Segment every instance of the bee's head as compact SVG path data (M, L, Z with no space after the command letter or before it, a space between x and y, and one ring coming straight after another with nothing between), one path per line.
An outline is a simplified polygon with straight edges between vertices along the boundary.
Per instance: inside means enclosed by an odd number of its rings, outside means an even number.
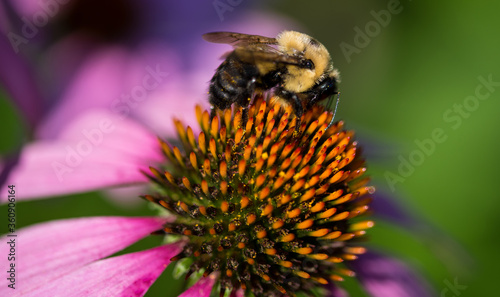
M284 86L287 90L298 93L306 91L311 88L331 72L334 71L329 52L327 51L326 47L315 39L305 34L294 31L284 31L277 36L277 40L281 51L286 54L303 58L303 64L298 66L292 65L287 66L288 71L284 78Z

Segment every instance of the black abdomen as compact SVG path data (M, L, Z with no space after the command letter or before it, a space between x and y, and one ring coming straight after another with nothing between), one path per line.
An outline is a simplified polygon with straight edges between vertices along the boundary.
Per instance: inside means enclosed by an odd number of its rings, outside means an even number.
M217 69L210 83L209 90L209 103L222 110L229 108L233 103L237 103L240 106L247 106L254 90L256 86L259 75L259 71L255 65L242 62L236 55L233 51Z

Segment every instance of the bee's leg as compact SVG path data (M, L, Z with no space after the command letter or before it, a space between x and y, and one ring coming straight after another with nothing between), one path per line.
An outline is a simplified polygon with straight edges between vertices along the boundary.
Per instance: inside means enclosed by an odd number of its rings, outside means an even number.
M216 112L217 108L216 107L212 105L210 108L211 112L210 110L210 120L214 120L212 119L216 116Z
M256 78L252 78L252 79L248 81L247 86L245 90L242 94L237 102L237 103L242 109L242 127L245 127L248 120L248 107L250 104L254 95L255 90Z
M339 102L340 96L340 92L337 92L337 98L334 111L333 112L332 119L331 119L329 124L325 130L329 129L333 124L334 122L335 117ZM329 108L328 106L328 110L331 110L330 106ZM328 100L332 101L331 99Z
M292 97L292 105L295 112L296 119L295 132L297 135L300 131L301 125L301 118L304 112L302 104L300 100L296 94L293 94Z
M248 120L248 107L242 107L242 115L241 113L242 119L242 128L244 128L245 127Z

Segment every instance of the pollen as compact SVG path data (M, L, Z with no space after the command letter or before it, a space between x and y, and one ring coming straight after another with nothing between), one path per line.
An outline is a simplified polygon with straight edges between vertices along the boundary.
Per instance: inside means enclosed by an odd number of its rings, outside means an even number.
M186 276L201 270L204 276L216 275L219 285L214 287L220 297L243 289L244 296L284 296L309 295L320 296L322 291L314 289L355 276L344 263L354 260L367 250L359 243L375 222L363 217L369 213L370 194L375 190L367 184L366 168L353 132L344 130L344 123L340 121L328 127L332 114L318 105L306 111L300 121L287 109L279 105L279 100L264 100L259 97L247 108L248 120L243 123L241 107L216 112L213 118L198 105L195 110L199 127L186 127L178 120L173 121L179 138L171 143L160 139L160 146L167 161L161 167L151 167L148 176L158 187L157 193L143 196L145 200L158 205L170 213L175 220L168 222L156 234L174 234L184 238L184 248L172 261L189 258L191 264Z

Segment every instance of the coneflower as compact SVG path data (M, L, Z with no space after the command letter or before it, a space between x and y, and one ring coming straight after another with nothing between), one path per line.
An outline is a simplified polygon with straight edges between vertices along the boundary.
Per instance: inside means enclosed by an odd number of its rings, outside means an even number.
M221 297L227 291L243 289L246 295L269 296L293 295L297 292L310 293L318 288L355 274L341 263L355 259L366 250L358 242L374 222L357 218L367 211L370 199L366 194L375 190L367 185L366 169L351 131L343 130L343 122L339 122L327 129L331 115L318 105L304 114L299 133L295 128L296 118L287 110L258 98L249 108L249 120L242 124L240 109L226 110L211 120L208 112L196 106L196 115L201 128L199 135L195 135L190 127L185 128L179 120L174 121L182 148L160 142L168 161L163 169L151 167L152 179L158 186L158 192L143 197L160 205L175 216L175 221L165 224L163 233L182 235L187 242L182 251L170 260L189 258L191 264L187 276L203 268L205 277L214 272L219 276Z

